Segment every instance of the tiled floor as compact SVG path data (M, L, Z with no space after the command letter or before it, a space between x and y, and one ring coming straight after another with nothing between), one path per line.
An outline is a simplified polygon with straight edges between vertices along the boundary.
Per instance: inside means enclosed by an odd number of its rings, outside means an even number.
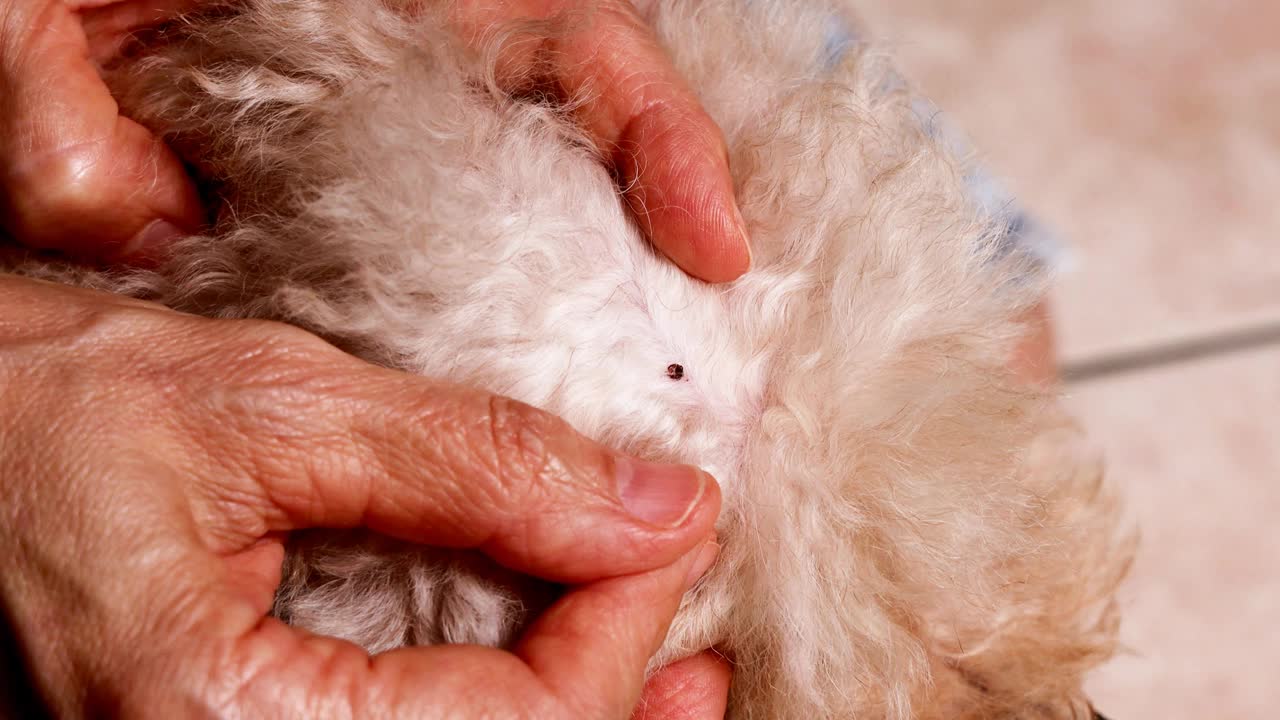
M1280 717L1280 475L1280 200L1280 7L1270 0L854 0L876 35L892 41L907 73L970 134L993 166L1037 214L1058 229L1073 249L1074 270L1063 278L1053 297L1072 405L1109 454L1112 476L1125 487L1143 536L1142 550L1125 593L1124 639L1131 651L1097 674L1091 689L1101 708L1116 718L1259 720Z

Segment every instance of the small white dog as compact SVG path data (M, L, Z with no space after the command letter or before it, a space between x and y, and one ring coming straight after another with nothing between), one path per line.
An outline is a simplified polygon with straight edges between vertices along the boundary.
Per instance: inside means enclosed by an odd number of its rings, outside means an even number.
M1004 369L1020 313L1044 291L1032 261L1004 242L1005 227L968 201L960 162L925 132L887 64L863 47L834 53L826 39L843 13L836 0L658 0L647 11L663 42L728 138L739 201L753 240L754 269L731 286L712 287L689 278L651 250L633 224L606 169L561 111L493 92L485 81L492 63L458 47L430 10L398 11L393 1L253 0L178 24L155 52L118 68L113 82L127 111L165 134L215 191L220 214L210 235L186 240L162 269L108 276L29 259L14 270L141 295L193 313L281 319L310 329L368 360L509 395L561 415L586 435L635 455L705 466L724 486L719 563L687 597L657 663L715 646L735 661L731 717L778 719L1087 717L1081 677L1114 650L1113 591L1129 560L1099 465L1050 397L1014 382ZM353 640L374 651L416 642L506 643L528 614L521 593L470 559L353 534L319 533L297 539L275 611L290 622Z

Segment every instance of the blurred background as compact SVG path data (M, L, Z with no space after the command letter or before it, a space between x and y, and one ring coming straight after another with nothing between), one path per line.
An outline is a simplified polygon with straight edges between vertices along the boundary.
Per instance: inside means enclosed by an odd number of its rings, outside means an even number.
M1069 247L1066 270L1052 298L1069 401L1108 456L1111 476L1123 488L1142 535L1141 551L1123 595L1125 653L1092 678L1090 691L1099 709L1116 720L1280 718L1280 2L1272 0L855 0L875 36L890 43L906 75L970 136L988 165Z

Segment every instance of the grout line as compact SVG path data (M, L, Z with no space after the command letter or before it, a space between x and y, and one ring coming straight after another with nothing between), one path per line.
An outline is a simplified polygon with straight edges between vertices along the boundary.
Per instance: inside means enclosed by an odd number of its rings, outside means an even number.
M1220 332L1189 339L1170 342L1133 350L1115 352L1088 359L1063 364L1062 372L1063 381L1070 384L1086 383L1116 375L1152 368L1184 363L1208 357L1249 350L1272 345L1280 345L1280 320L1264 325Z

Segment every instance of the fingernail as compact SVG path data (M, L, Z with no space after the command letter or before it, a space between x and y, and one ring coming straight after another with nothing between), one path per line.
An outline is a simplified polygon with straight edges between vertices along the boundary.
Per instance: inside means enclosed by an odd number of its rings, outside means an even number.
M704 472L691 466L657 464L619 457L616 464L618 491L624 509L631 515L647 523L663 527L675 527L682 523L697 505L705 490L707 476Z
M162 220L155 220L149 224L129 241L121 250L120 255L124 257L135 255L149 256L161 254L170 245L177 240L189 234L168 221Z
M697 555L688 573L685 583L686 589L691 588L699 579L705 575L715 562L720 551L720 545L714 541L708 541L697 551Z

